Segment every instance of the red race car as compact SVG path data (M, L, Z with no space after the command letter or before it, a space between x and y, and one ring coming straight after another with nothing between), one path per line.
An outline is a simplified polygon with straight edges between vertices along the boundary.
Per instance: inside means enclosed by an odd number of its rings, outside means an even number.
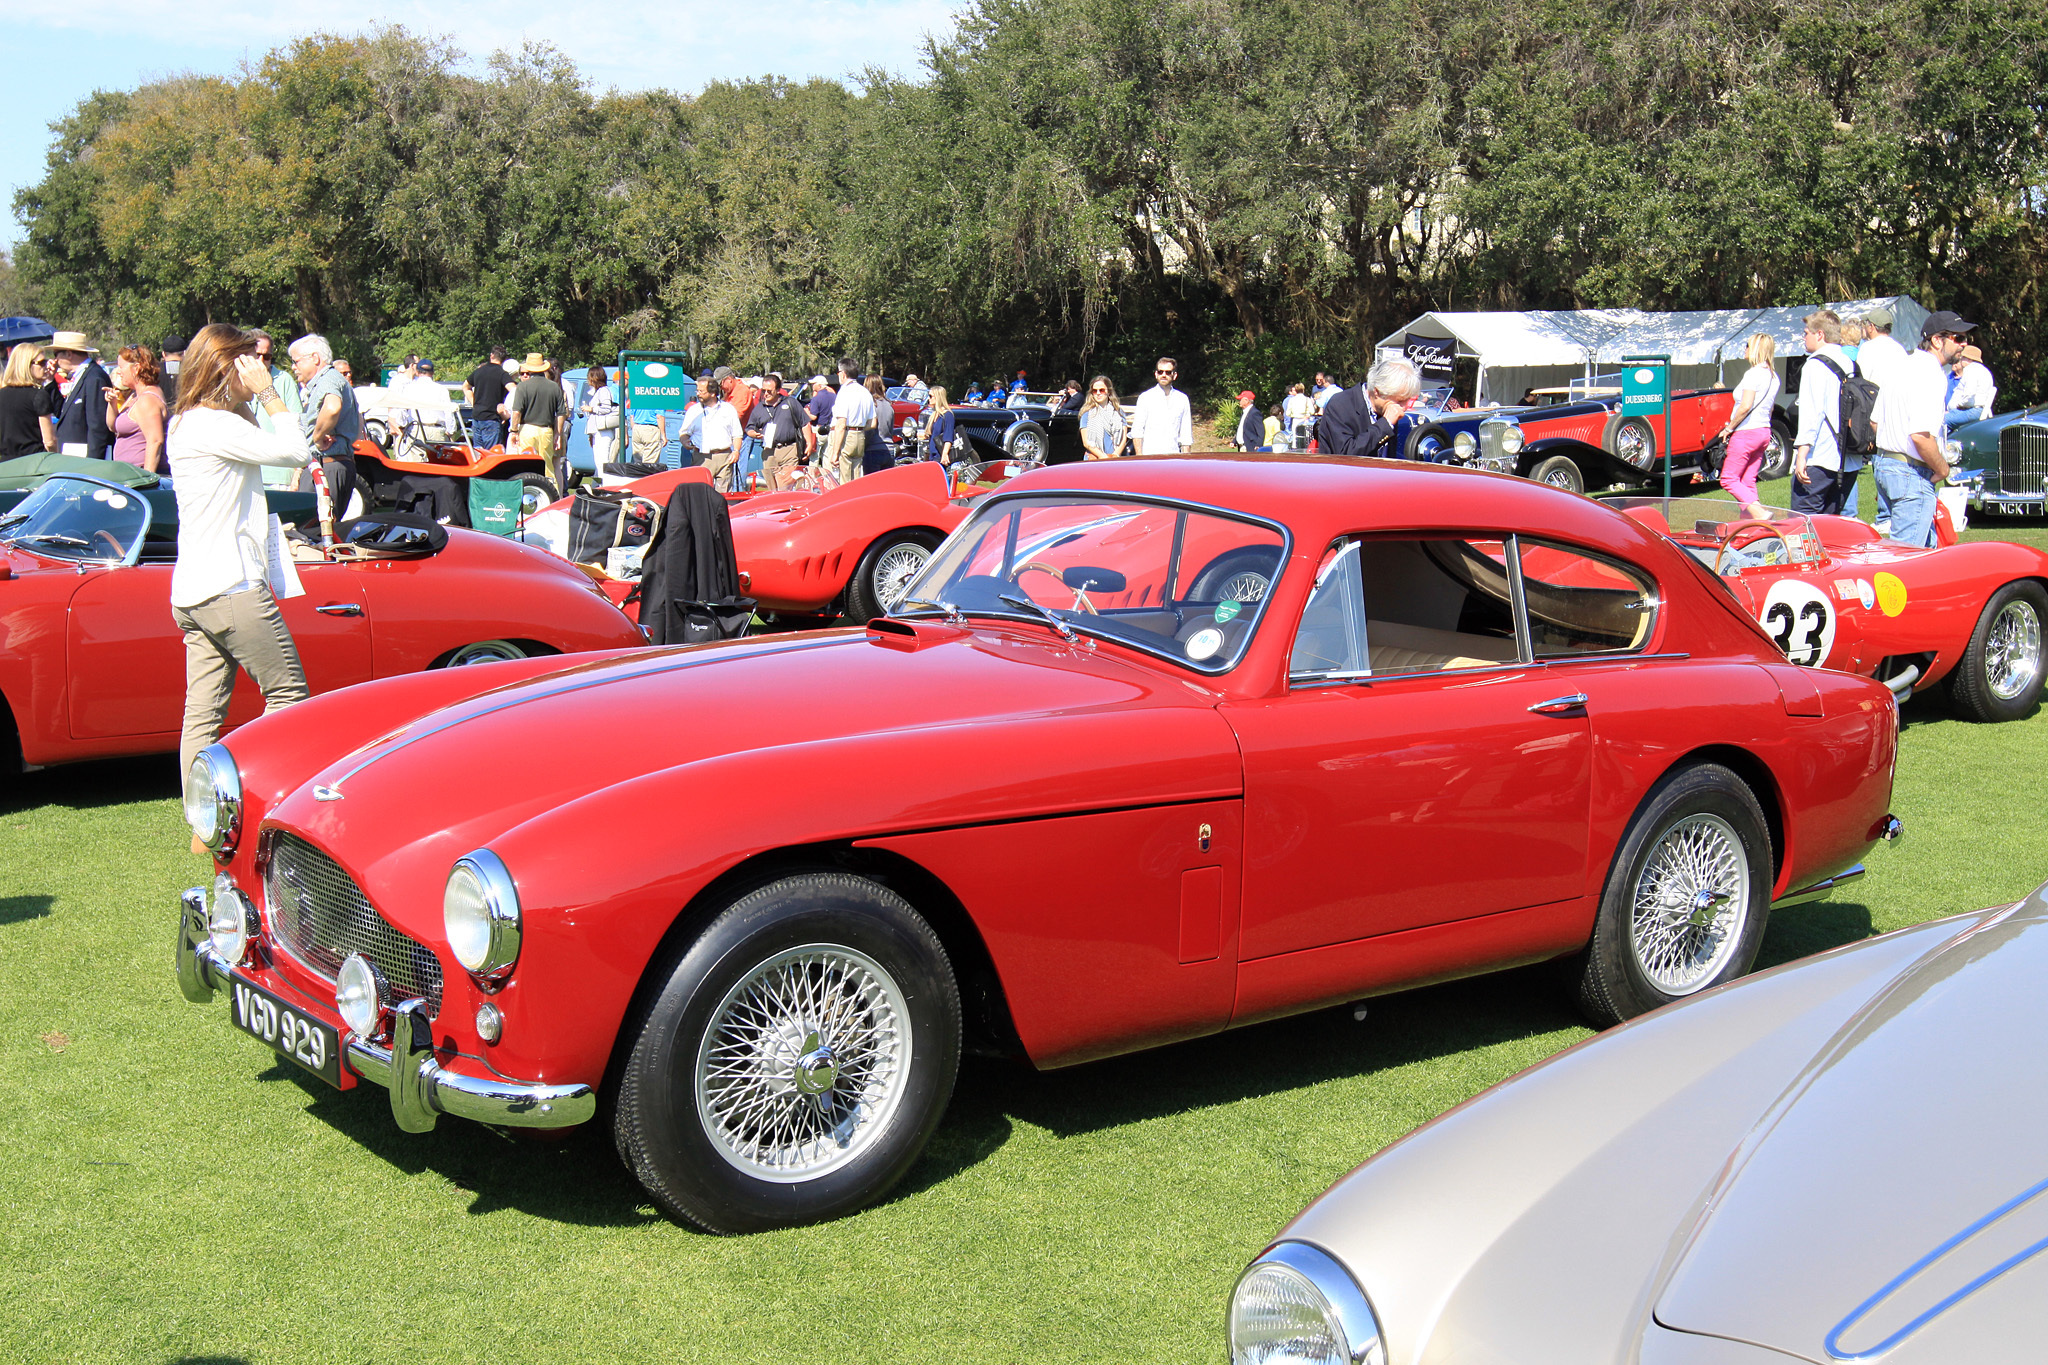
M52 478L0 519L0 745L31 767L110 756L177 751L183 711L185 646L171 615L169 582L176 555L175 504L168 490L140 492L90 478L66 475ZM305 594L279 602L315 693L380 677L458 665L639 644L644 637L580 575L556 560L486 535L450 530L444 547L427 557L295 564ZM230 727L259 713L262 698L244 675L230 707Z
M1574 402L1503 413L1479 424L1477 447L1478 462L1489 468L1511 469L1522 476L1577 492L1620 485L1646 485L1663 477L1667 430L1664 418L1621 414L1619 389ZM1686 478L1700 467L1700 453L1714 440L1733 412L1731 389L1680 390L1671 397L1670 446L1678 454L1670 461L1674 477ZM1779 478L1789 469L1793 436L1790 418L1781 410L1773 413L1771 444L1766 448L1762 477Z
M1631 517L1668 534L1696 560L1713 571L1797 666L1843 670L1877 678L1901 694L1945 685L1961 713L1977 721L2006 721L2029 715L2043 693L2043 619L2048 616L2048 555L2027 545L1981 540L1922 549L1884 540L1867 523L1841 516L1804 516L1773 508L1769 519L1747 520L1733 504L1718 499L1613 499Z
M510 1127L563 1128L606 1115L626 1163L671 1216L728 1233L825 1219L872 1202L909 1169L941 1118L966 1047L1063 1066L1432 981L1552 958L1572 958L1575 996L1596 1019L1622 1019L1747 972L1771 908L1826 893L1887 833L1897 725L1893 695L1872 679L1793 668L1733 599L1665 537L1602 505L1507 476L1366 461L1258 457L1094 462L1031 472L980 498L888 617L849 629L389 680L257 721L199 758L188 815L220 874L183 894L178 969L188 999L227 992L231 1023L335 1085L384 1087L397 1126L420 1132L447 1114ZM594 716L665 718L616 743L533 746ZM687 838L626 838L652 811L687 812ZM433 783L431 813L406 798Z

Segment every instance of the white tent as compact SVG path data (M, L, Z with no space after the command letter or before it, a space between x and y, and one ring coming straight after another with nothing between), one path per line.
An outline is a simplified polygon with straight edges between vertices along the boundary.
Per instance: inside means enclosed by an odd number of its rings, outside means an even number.
M1556 386L1618 366L1627 356L1670 355L1675 388L1705 387L1734 381L1742 371L1747 338L1760 331L1774 338L1781 376L1787 359L1802 355L1803 319L1819 305L1661 313L1630 309L1510 312L1429 312L1380 342L1380 350L1400 354L1406 335L1452 337L1458 357L1478 361L1474 404L1513 403L1529 388ZM1886 305L1895 313L1894 336L1909 348L1915 344L1928 312L1909 297L1897 296L1843 301L1827 305L1846 318Z

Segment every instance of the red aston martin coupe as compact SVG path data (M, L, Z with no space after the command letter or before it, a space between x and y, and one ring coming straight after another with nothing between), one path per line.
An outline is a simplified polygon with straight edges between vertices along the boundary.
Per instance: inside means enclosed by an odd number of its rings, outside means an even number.
M966 1045L1063 1066L1450 977L1566 957L1583 1007L1611 1022L1747 972L1772 908L1826 893L1887 833L1897 722L1892 693L1867 677L1794 668L1712 575L1664 536L1601 504L1508 476L1364 461L1254 457L1103 461L1034 471L978 499L888 615L866 627L391 679L260 719L200 756L187 817L217 856L218 878L183 895L177 964L188 999L226 992L233 1024L338 1087L379 1086L399 1127L419 1132L449 1114L507 1127L563 1128L606 1115L624 1159L663 1210L706 1228L741 1232L830 1217L870 1203L911 1167L942 1116ZM639 718L628 742L534 746L595 716ZM438 782L431 813L408 796Z

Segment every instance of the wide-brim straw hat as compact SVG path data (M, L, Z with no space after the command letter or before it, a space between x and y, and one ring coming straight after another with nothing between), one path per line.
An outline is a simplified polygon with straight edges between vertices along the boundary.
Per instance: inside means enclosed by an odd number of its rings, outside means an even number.
M55 351L76 351L91 355L99 354L98 349L88 344L88 339L85 333L72 331L59 331L54 333L47 345L48 349Z
M529 353L522 362L521 373L546 373L549 367L545 357L540 353Z

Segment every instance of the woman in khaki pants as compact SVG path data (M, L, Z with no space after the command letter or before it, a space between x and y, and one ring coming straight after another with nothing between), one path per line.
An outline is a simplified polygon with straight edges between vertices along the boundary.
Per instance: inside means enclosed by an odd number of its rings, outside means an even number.
M261 474L262 466L305 467L313 456L297 421L279 421L274 432L258 427L248 409L253 402L274 417L288 412L265 366L254 358L255 337L218 323L204 328L184 352L177 406L167 433L167 449L179 514L178 557L171 579L170 604L186 644L187 683L180 758L187 783L197 754L219 738L239 668L247 670L263 692L267 713L309 696L303 667L268 584L270 520Z

